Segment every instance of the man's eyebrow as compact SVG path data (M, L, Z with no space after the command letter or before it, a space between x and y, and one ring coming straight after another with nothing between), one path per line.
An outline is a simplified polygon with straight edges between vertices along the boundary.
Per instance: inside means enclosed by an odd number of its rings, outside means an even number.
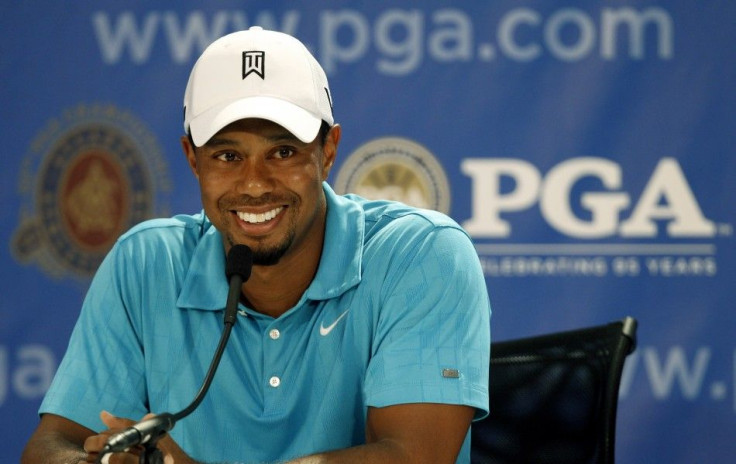
M204 146L211 147L223 146L228 145L233 145L237 144L237 141L233 139L229 139L225 137L220 137L216 136L213 137L204 144Z
M297 144L304 144L298 138L288 131L281 132L276 132L269 134L261 134L260 136L271 143L278 143L285 142ZM205 143L205 146L211 147L230 146L239 144L238 140L229 138L226 136L215 136Z
M295 135L288 131L284 130L284 131L275 132L271 134L262 135L262 137L270 142L274 143L279 142L302 143Z

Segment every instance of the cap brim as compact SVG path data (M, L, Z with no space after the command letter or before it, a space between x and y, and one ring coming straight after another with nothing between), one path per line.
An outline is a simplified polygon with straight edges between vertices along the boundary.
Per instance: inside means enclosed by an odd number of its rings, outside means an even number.
M203 145L219 131L226 126L238 120L249 118L257 118L271 121L282 126L303 142L308 143L315 139L319 131L322 119L291 103L277 98L271 97L258 96L245 98L237 101L213 107L192 119L189 125L190 132L195 145L199 147Z

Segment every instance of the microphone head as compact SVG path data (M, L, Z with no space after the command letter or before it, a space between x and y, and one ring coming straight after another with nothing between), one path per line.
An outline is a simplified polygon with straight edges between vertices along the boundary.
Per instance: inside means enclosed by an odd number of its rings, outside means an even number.
M248 246L241 244L237 244L232 246L227 255L226 266L225 272L228 280L234 275L238 275L242 278L243 282L247 281L250 276L253 263L252 251Z

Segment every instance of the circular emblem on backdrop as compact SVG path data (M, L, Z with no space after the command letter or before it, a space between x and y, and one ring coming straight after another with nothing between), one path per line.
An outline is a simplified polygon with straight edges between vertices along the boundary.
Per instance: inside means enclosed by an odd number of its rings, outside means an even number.
M55 277L69 276L86 279L92 276L104 257L121 234L138 222L168 212L161 204L161 194L172 189L157 141L145 125L131 115L111 105L81 105L65 112L61 117L51 120L33 141L23 162L19 188L24 199L19 226L15 232L11 244L15 257L22 263L36 262L49 274Z
M398 137L384 137L369 141L352 152L340 168L335 181L335 189L338 194L354 193L369 199L382 199L399 201L412 206L440 211L449 215L450 195L449 184L443 168L430 151L423 146L409 139Z

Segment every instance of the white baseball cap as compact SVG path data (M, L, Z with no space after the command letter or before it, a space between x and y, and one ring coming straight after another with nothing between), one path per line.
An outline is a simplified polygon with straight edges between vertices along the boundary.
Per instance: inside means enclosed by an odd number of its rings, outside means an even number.
M190 134L196 146L201 146L226 125L244 118L259 118L272 121L284 127L303 142L308 143L316 138L322 121L333 124L331 96L325 72L305 46L296 38L280 32L264 30L258 26L246 30L233 33L220 38L207 47L195 64L191 72L184 96L184 129Z

